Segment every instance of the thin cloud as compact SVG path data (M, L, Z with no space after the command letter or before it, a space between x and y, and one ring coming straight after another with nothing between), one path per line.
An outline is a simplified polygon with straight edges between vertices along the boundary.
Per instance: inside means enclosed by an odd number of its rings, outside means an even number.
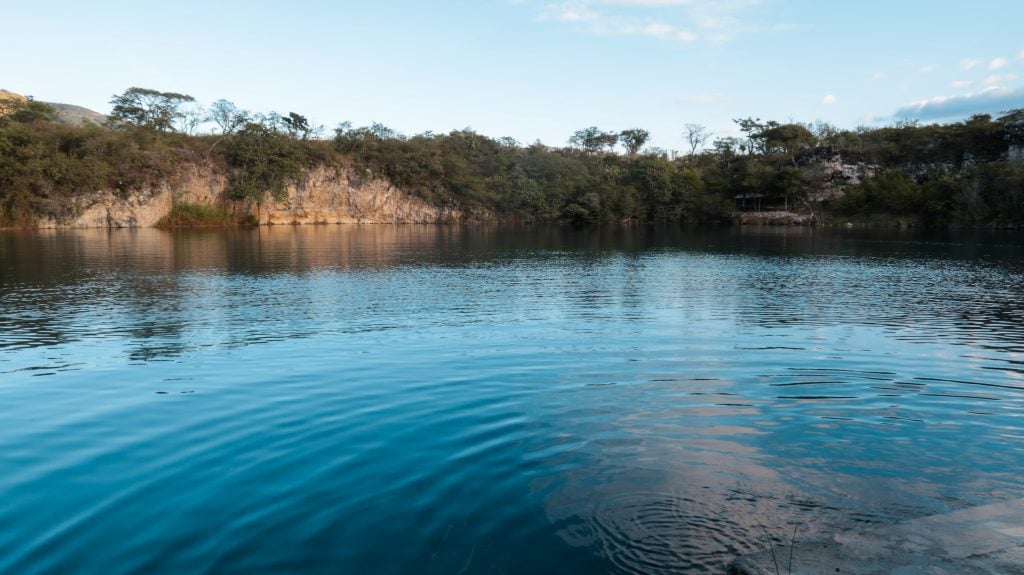
M1008 62L1005 58L997 57L990 62L989 66L989 70L997 70L1006 66Z
M588 8L585 3L579 2L567 2L560 4L556 4L545 7L541 14L541 20L551 20L565 22L576 22L595 21L601 18L600 14Z
M835 95L829 94L823 98L821 103L825 105L833 105L837 103L839 99Z
M1002 86L1017 79L1016 74L1007 74L1003 75L992 75L984 79L983 82L986 86Z
M973 85L975 81L969 80L959 80L951 82L950 86L955 89L961 89L969 87Z
M876 81L879 81L887 78L888 76L886 73L882 72L877 72L873 74L872 79Z
M1013 88L991 87L977 92L951 96L940 96L907 104L899 109L894 115L894 119L915 119L932 121L957 119L980 113L999 113L1000 111L1024 107L1024 87Z
M598 3L606 5L630 6L645 7L655 7L678 6L689 5L694 2L691 0L602 0Z
M745 10L761 4L762 0L563 0L543 6L540 15L541 20L574 24L591 33L615 36L645 36L668 41L689 42L700 40L716 43L727 42L743 31L755 29L741 21L740 16ZM787 30L795 27L777 24L771 30Z
M1020 60L1024 60L1024 49L1021 49L1017 54L1017 59Z
M861 118L861 122L868 125L877 124L886 120L877 114L873 113L869 113Z
M919 75L920 74L927 74L931 73L935 68L931 65L927 65L922 67L918 70Z
M982 63L982 61L978 59L973 59L969 58L961 60L961 67L965 70L970 70L976 67Z
M689 94L681 96L676 100L681 103L698 104L714 104L726 101L728 101L730 98L721 94L715 93L700 93L696 94Z

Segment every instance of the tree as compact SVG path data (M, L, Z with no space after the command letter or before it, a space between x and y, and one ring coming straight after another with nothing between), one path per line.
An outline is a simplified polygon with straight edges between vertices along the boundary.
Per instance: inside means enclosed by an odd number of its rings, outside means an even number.
M650 135L648 131L640 128L626 129L619 133L619 138L625 147L629 156L635 156L648 140Z
M746 149L747 153L752 154L759 151L763 153L763 139L762 135L765 129L773 125L777 125L776 121L765 124L761 122L760 118L749 118L734 119L734 123L738 125L741 132L745 133L747 140Z
M317 129L312 127L306 117L294 112L289 112L287 116L282 116L281 121L288 135L294 138L305 140L309 138Z
M249 112L238 109L232 102L222 99L215 102L210 106L209 113L209 119L216 124L219 130L222 135L229 135L236 132L252 119Z
M576 132L569 140L570 144L592 154L600 151L606 147L610 150L619 142L619 134L611 132L605 132L594 126Z
M759 134L765 153L772 153L780 155L794 166L798 168L798 163L802 154L814 147L817 142L815 135L805 126L798 124L777 124L773 122Z
M120 95L114 95L110 102L113 106L111 117L115 120L128 125L147 128L162 132L174 131L176 122L183 116L181 108L184 104L194 102L194 98L188 95L170 92L160 92L155 90L136 87L132 87Z
M294 112L289 112L287 116L282 116L282 122L288 134L295 138L301 137L305 140L305 135L309 133L310 127L309 122L306 117Z
M49 105L27 97L25 100L20 100L6 101L0 111L0 117L22 124L31 124L37 122L45 122L55 120L57 114L53 107Z
M200 125L208 121L209 117L206 110L201 106L195 103L191 103L180 108L175 123L177 130L182 133L190 135L195 135L196 131Z
M712 134L703 125L692 123L685 124L684 138L690 146L690 156L694 155L697 149L705 144Z
M228 141L226 158L232 170L229 177L231 198L239 200L247 199L258 203L264 201L268 194L276 200L281 201L287 197L287 187L289 183L297 181L302 175L304 167L303 154L297 143L287 136L262 124L256 123L249 123Z

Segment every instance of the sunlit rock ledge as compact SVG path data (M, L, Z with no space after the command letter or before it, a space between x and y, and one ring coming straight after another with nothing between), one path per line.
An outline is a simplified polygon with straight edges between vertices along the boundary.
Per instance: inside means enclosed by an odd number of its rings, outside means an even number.
M227 194L228 178L210 166L191 164L182 167L175 176L152 187L126 191L102 190L75 198L66 218L39 220L37 228L115 228L154 227L178 203L221 206L240 217L248 215L261 224L400 223L443 223L460 221L465 218L460 210L436 206L402 191L383 179L357 176L352 169L323 166L308 170L300 183L288 187L286 200L279 202L271 200L262 203L230 201Z

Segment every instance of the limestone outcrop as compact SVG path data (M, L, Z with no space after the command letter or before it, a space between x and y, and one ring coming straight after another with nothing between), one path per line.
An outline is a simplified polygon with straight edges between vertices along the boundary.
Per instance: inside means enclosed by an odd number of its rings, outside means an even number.
M130 190L102 190L75 198L67 217L39 221L38 228L100 228L153 227L178 203L221 206L241 217L250 214L261 224L397 223L437 223L459 221L464 215L458 210L436 206L397 188L385 180L366 174L359 174L352 168L320 166L307 171L302 180L288 188L287 198L280 202L269 199L261 203L235 201L228 199L228 178L210 165L186 164L172 177L153 186Z

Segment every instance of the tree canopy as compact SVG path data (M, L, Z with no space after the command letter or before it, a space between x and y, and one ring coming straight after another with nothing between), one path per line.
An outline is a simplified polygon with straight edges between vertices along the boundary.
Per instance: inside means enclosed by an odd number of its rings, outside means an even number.
M132 87L119 95L114 95L110 102L113 106L110 116L116 121L133 126L149 128L161 132L175 131L175 122L183 117L182 106L187 103L196 102L192 96L171 92L161 92L156 90L136 87Z

